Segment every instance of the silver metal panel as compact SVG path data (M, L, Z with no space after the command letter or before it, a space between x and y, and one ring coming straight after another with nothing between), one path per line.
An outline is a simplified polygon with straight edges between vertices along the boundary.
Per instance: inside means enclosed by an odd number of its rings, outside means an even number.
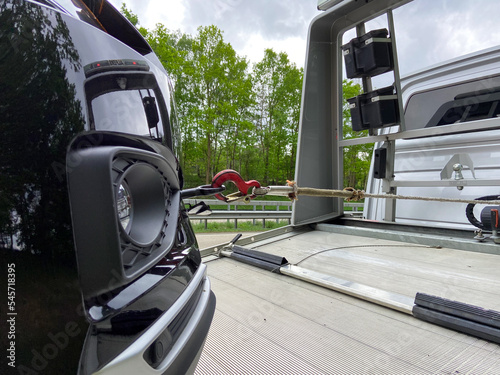
M342 78L341 33L359 23L376 17L388 10L410 2L406 0L378 0L361 4L357 1L346 0L328 10L313 20L309 28L302 98L295 180L299 186L330 189L339 189L341 184L342 168L339 162L340 149L337 142L337 130L342 121L341 105L342 95ZM327 219L342 214L343 207L339 199L322 199L310 197L302 197L293 205L292 224L299 225Z
M474 252L500 255L500 245L490 242L481 243L473 239L472 231L470 239L448 237L432 234L429 229L421 228L420 233L416 233L368 228L359 228L341 225L323 224L318 224L317 229L320 231L347 235L351 235L355 237L365 237L374 240L380 240L401 241L404 243L423 245L436 248L443 247L470 252Z
M482 196L499 194L494 182L500 178L499 170L500 153L498 153L500 119L492 118L457 124L412 130L398 134L379 135L379 141L386 137L390 139L397 139L396 155L395 184L401 187L397 192L404 195L413 195L437 197L441 196L473 199ZM430 90L436 90L454 86L458 83L471 82L483 78L498 75L500 48L496 47L443 63L408 76L403 79L403 98L405 102L413 95ZM402 201L397 203L396 221L401 223L429 225L451 228L472 228L465 216L465 205L453 205ZM482 188L474 186L477 182L466 181L464 190L460 192L454 187L444 187L438 183L441 170L455 154L466 154L473 160L478 180L491 180L490 184L481 182ZM365 215L367 219L384 220L384 200L367 199L365 207ZM368 183L367 192L380 192L380 180L370 179ZM468 169L464 169L464 177L469 180L473 178ZM478 86L489 88L483 80ZM489 79L488 84L494 85L495 79ZM428 109L429 113L434 113L435 109ZM437 182L426 183L433 180Z
M440 136L469 133L492 130L496 130L500 129L500 123L498 119L492 118L468 122L458 125L445 125L437 127L409 130L403 133L393 133L353 139L345 139L338 142L340 146L347 146L378 142L382 142L390 140L396 140L403 139L407 140L421 138Z
M389 186L404 187L451 187L464 186L462 187L471 186L500 186L500 180L496 179L491 180L487 179L471 179L455 180L449 179L451 180L413 180L415 181L408 180L404 181L400 180L391 181Z

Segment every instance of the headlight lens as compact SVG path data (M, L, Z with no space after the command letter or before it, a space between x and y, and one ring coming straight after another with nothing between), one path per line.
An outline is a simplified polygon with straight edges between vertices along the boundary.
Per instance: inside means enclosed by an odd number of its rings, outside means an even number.
M142 162L132 162L125 160L121 160L127 163L126 167L116 183L115 194L117 214L120 224L126 240L131 242L138 246L146 247L150 246L159 241L163 231L166 220L167 211L167 204L170 197L169 190L165 180L155 167L148 163Z
M116 203L119 221L121 225L123 230L128 234L130 233L131 222L133 210L132 198L128 187L126 183L122 182L119 187L116 198L117 202Z

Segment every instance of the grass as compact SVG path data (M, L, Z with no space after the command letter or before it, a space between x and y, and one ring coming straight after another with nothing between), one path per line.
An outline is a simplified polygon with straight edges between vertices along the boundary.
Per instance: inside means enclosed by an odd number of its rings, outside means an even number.
M225 232L239 232L258 231L262 231L279 228L288 225L288 220L283 220L278 223L274 220L268 219L265 224L265 229L262 225L262 220L256 220L256 224L254 226L252 221L238 221L238 226L236 229L234 226L234 220L227 221L214 222L208 221L207 228L205 228L205 222L200 222L196 219L191 220L191 224L195 233Z

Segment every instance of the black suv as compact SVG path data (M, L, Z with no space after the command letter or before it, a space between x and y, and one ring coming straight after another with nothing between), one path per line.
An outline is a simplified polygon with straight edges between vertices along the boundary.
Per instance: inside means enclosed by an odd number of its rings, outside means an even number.
M114 7L104 0L39 1L5 0L0 3L0 249L2 290L0 326L2 351L0 369L1 374L182 374L194 371L214 314L215 302L195 238L182 202L184 196L182 175L176 155L176 126L171 84L159 60L139 33Z

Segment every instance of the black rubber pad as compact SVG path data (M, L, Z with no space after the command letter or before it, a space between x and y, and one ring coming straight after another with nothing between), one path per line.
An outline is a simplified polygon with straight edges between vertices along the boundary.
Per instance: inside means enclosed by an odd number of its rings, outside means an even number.
M441 326L471 335L482 339L500 344L500 330L496 328L471 321L447 314L435 311L416 305L413 308L413 314L416 318Z
M500 312L493 310L489 310L472 305L422 293L417 293L415 300L416 305L447 314L462 318L468 320L500 329Z

